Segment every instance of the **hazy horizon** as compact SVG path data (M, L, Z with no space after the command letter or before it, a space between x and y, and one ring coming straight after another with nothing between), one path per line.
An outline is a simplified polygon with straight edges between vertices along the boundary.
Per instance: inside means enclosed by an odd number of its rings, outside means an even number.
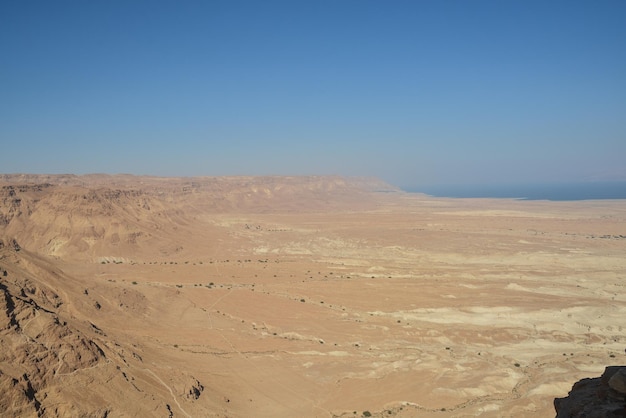
M0 7L0 136L2 173L124 173L161 176L276 175L318 175L375 176L402 188L457 184L515 184L626 181L626 53L626 3L618 1L583 2L407 1L388 3L370 1L262 2L241 1L173 3L159 2L60 2L3 3Z

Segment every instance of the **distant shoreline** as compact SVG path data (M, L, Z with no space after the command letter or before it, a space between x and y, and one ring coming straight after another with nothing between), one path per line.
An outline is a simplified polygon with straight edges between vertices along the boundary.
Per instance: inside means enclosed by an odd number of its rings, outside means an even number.
M523 200L575 201L586 200L617 200L626 199L626 181L609 182L569 183L555 184L503 185L457 185L408 187L403 190L413 193L421 193L436 197L463 198L503 198Z

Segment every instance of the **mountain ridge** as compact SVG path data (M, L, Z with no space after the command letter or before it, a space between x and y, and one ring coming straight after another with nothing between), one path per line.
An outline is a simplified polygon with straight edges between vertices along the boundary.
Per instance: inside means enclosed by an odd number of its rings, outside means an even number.
M73 176L63 175L1 175L0 180L0 226L4 227L4 235L16 238L21 244L38 252L52 256L66 256L70 254L84 254L95 257L109 254L102 246L115 247L118 252L130 252L137 240L152 240L167 241L173 235L169 229L189 228L194 219L224 212L323 211L348 209L358 203L359 207L373 206L386 193L401 193L397 189L377 179L367 178L346 178L334 176L270 177L157 178L153 177L121 175L116 176L102 175Z

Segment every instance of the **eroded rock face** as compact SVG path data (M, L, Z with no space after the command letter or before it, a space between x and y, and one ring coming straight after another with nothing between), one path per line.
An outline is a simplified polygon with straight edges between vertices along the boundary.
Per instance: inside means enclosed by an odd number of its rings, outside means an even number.
M148 242L158 242L188 222L183 214L195 211L201 214L251 210L302 209L303 205L309 210L314 206L321 210L331 207L345 207L355 201L370 201L377 191L385 194L399 190L377 179L336 177L332 176L197 178L176 178L166 179L126 176L90 176L0 175L0 229L18 240L24 249L43 255L64 258L89 258L95 253L117 255L135 253L137 249ZM174 248L182 248L182 243L171 243Z
M626 368L621 368L609 379L608 384L611 389L618 393L622 396L626 396Z
M59 318L56 309L64 303L55 292L27 279L8 274L7 270L2 269L0 277L0 355L0 411L11 411L18 416L40 415L44 412L41 405L41 398L46 396L45 389L53 379L73 373L77 370L92 367L106 358L99 345L78 330L68 326Z
M44 259L27 250L18 251L10 238L0 239L0 417L9 416L29 417L42 416L48 417L163 416L209 416L206 412L193 415L187 412L204 391L204 384L185 372L168 370L166 374L162 368L152 363L144 363L141 346L112 338L94 322L101 318L95 312L115 306L117 310L140 316L145 310L144 295L133 289L120 288L108 294L114 300L104 306L95 300L90 302L91 289L83 287L81 292L70 290L77 283L74 278L53 267ZM171 406L173 395L178 403Z
M557 414L555 418L599 418L626 417L626 366L608 366L600 378L585 378L575 383L566 398L555 398L554 403Z

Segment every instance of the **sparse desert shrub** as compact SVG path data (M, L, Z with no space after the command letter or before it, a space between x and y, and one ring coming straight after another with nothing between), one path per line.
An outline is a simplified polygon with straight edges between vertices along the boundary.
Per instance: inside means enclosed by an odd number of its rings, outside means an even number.
M372 416L371 412L370 412L366 410L366 411L363 412L363 417L370 417Z
M135 281L132 282L133 285L137 285L137 282Z

